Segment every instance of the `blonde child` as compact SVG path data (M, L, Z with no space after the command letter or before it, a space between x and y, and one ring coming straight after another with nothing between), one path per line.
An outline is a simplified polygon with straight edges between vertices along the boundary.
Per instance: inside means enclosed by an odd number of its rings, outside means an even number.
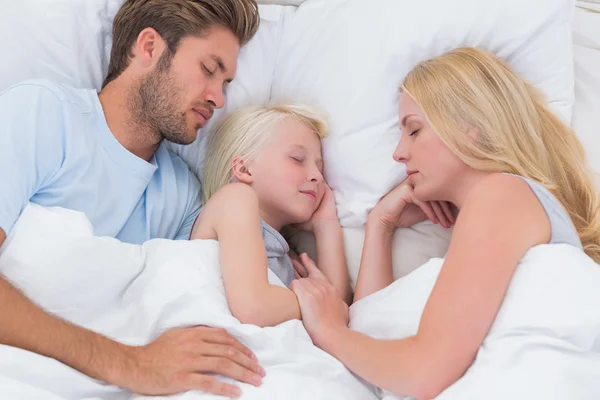
M324 181L321 142L328 134L325 122L310 108L298 105L251 106L238 110L228 117L208 139L207 154L204 176L203 199L204 206L192 231L191 239L217 239L220 246L220 259L225 289L232 314L242 322L263 326L273 326L288 320L302 318L296 295L287 288L296 276L294 265L298 271L307 271L311 276L326 280L336 287L343 298L349 301L350 291L341 228L336 214L335 201L331 190ZM291 224L313 232L316 239L319 270L305 254L293 261L289 254L289 246L279 231ZM268 281L268 268L272 271L286 287Z

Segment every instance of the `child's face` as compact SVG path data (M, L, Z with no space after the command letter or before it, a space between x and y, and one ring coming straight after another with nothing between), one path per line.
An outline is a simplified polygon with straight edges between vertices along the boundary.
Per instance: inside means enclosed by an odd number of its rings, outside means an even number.
M309 220L317 208L324 193L323 180L323 166L320 137L306 126L291 119L284 119L275 129L274 137L251 164L249 168L252 175L252 186L257 194L263 219L277 230L288 224L305 222Z

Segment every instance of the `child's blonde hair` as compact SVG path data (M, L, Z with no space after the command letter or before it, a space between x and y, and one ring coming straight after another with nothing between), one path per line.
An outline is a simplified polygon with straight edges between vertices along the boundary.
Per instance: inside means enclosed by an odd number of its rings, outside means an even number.
M592 174L586 163L584 150L575 133L548 108L546 101L538 90L518 76L506 62L488 51L474 48L460 48L422 63L409 73L403 85L403 90L411 95L424 112L430 124L448 148L465 163L474 169L493 172L507 172L532 179L545 187L554 194L567 210L576 228L586 253L597 262L600 262L600 203L598 193L593 183ZM473 140L464 132L475 127L478 132L477 140Z
M260 151L267 145L272 138L276 127L280 122L286 119L292 119L306 126L322 139L326 138L329 134L327 123L317 111L305 105L291 104L273 104L262 106L251 106L242 108L234 112L223 121L216 130L210 133L208 138L203 183L203 205L220 189L231 181L233 176L232 165L234 157L240 156L247 162L255 160Z

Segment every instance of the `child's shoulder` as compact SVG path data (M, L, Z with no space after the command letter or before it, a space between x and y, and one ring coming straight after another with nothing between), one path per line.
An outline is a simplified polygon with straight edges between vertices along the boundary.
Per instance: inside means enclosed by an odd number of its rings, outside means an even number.
M249 186L243 183L230 183L219 189L210 199L207 203L207 207L211 203L215 204L232 203L234 204L252 202L250 203L258 202L257 197L253 189Z
M258 199L253 189L247 185L242 183L232 183L224 186L217 191L208 201L201 210L192 232L192 239L211 239L217 237L217 229L224 224L227 226L231 225L231 221L235 221L239 225L247 221L251 223L257 218L260 222L259 215Z

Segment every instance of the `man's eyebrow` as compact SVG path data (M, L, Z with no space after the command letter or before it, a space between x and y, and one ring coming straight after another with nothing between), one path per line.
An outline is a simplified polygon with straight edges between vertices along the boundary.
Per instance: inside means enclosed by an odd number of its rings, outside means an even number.
M213 54L211 57L217 64L221 72L225 73L227 72L227 68L226 68L224 63L221 57L218 56Z
M218 56L213 54L211 57L217 64L218 67L223 74L227 73L227 69L221 57ZM231 83L233 80L233 78L231 78L224 81L228 84Z

